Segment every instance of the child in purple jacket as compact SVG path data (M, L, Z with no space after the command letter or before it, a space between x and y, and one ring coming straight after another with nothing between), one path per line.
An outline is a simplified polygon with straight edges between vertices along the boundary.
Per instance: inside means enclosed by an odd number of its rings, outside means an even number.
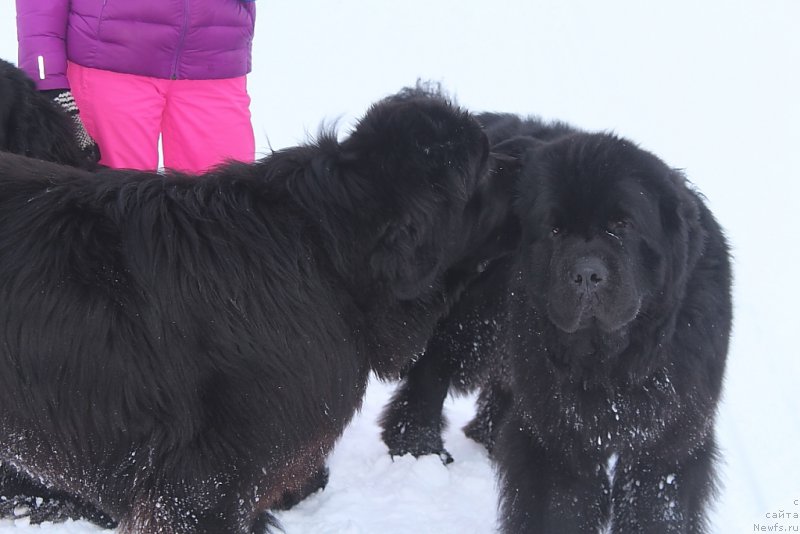
M81 140L86 151L94 150L92 137L102 149L100 163L111 167L155 170L158 165L158 140L161 135L165 167L196 174L228 159L253 161L255 146L245 75L250 71L256 5L248 0L16 0L20 67L35 80L39 89L48 92L80 123L81 118L88 135Z

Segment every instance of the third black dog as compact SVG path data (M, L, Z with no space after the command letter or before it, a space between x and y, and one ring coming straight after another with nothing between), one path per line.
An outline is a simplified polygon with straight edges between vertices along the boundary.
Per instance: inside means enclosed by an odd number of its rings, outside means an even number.
M626 139L501 116L505 136L525 135L536 141L523 152L511 214L520 231L517 250L491 264L439 326L422 358L413 366L383 417L383 435L392 453L438 453L449 459L441 444L441 402L451 382L463 389L480 388L479 413L466 430L490 448L500 476L502 530L508 534L612 531L624 533L698 533L706 531L706 505L715 488L714 465L716 453L714 421L723 378L732 316L729 253L723 233L704 202L679 173Z
M72 120L49 99L36 90L34 83L24 72L4 60L0 60L0 151L10 152L30 157L86 169L95 168L95 162L91 160L81 151L76 139Z

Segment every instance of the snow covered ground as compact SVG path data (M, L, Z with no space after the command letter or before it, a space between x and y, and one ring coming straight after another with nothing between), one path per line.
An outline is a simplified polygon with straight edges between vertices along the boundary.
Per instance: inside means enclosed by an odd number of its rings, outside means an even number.
M421 78L441 81L462 104L476 110L498 110L563 119L588 129L613 130L636 141L685 173L709 197L710 204L727 231L734 249L736 318L725 392L718 425L724 460L721 471L724 487L714 514L715 534L758 532L760 527L800 532L800 522L784 516L800 512L800 355L797 341L800 330L800 237L800 4L795 0L680 0L656 3L633 0L537 0L408 0L390 3L365 0L259 0L258 31L250 86L258 145L262 152L298 143L317 131L320 121L338 121L344 130L373 101ZM492 533L496 521L494 477L484 452L461 435L457 428L470 417L471 401L463 398L447 405L453 423L446 444L457 460L446 468L435 458L390 460L378 436L376 418L392 387L373 383L362 412L348 430L330 460L331 480L327 489L279 516L289 534ZM0 521L0 534L57 533L85 534L99 531L85 522L33 527L23 522ZM5 0L0 8L0 57L15 60L14 4Z

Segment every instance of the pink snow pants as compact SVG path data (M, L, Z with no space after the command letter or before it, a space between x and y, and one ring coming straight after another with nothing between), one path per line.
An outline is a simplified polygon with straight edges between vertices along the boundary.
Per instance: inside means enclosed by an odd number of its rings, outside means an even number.
M67 73L73 94L87 131L97 142L101 152L101 164L111 167L144 170L156 170L159 162L158 143L161 134L164 167L190 173L200 173L226 160L253 161L255 157L255 145L245 77L211 80L169 80L93 69L70 63Z

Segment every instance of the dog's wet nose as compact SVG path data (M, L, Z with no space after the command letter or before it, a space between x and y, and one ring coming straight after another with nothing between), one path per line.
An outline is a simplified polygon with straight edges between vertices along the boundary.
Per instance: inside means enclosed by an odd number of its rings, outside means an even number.
M603 261L597 257L586 257L578 259L573 268L571 274L572 281L578 290L595 291L607 282L609 273L608 269Z

